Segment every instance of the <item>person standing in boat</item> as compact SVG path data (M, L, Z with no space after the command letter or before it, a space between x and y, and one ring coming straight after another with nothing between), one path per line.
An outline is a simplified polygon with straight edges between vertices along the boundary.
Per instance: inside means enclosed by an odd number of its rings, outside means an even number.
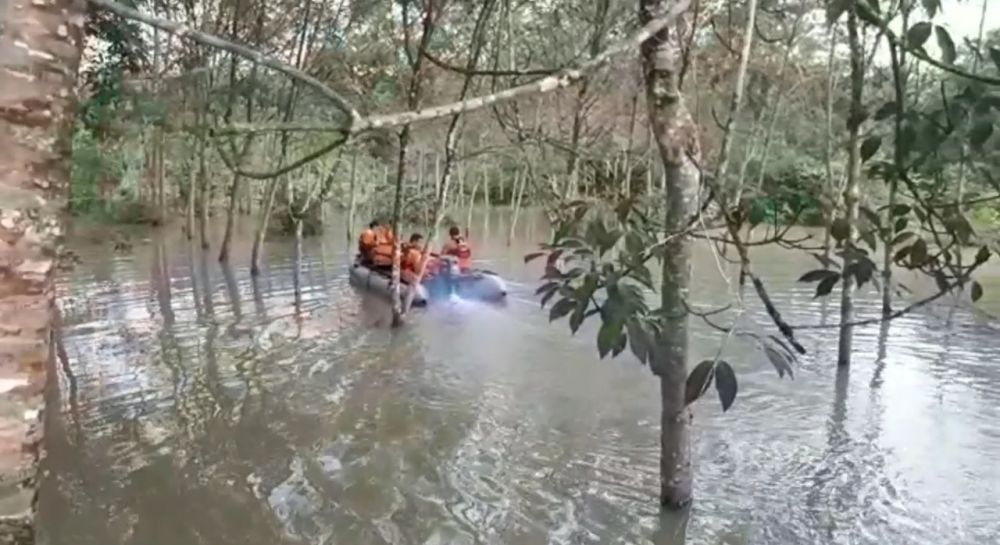
M442 249L442 255L455 257L458 261L459 269L463 272L468 272L471 268L471 264L472 252L471 247L461 235L460 229L456 226L451 226L449 230L449 239L444 245Z

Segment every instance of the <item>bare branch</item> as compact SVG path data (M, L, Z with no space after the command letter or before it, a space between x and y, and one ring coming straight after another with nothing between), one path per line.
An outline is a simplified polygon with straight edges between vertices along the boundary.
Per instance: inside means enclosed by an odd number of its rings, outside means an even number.
M314 89L330 101L340 110L349 116L352 125L360 116L349 102L322 82L300 70L292 67L278 59L252 49L192 28L185 24L167 20L144 14L112 0L87 0L93 5L113 13L123 18L140 22L160 29L179 38L188 38L198 43L226 51L277 71Z
M350 133L355 134L369 130L410 124L472 111L534 94L545 93L567 87L582 79L589 72L608 63L612 58L638 47L654 35L669 25L687 10L691 0L680 0L666 15L650 22L629 39L618 45L610 48L574 68L565 69L538 81L504 90L493 94L420 110L391 114L369 116L358 120L350 126Z
M504 76L547 76L557 72L565 67L554 69L536 69L514 70L493 70L471 69L452 65L435 56L428 51L424 50L420 53L433 64L440 68L466 76L489 76L493 77Z

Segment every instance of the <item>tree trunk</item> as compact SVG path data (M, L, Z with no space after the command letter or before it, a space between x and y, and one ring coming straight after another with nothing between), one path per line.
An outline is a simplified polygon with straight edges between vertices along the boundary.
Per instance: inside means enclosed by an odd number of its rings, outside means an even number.
M719 153L714 179L716 194L720 196L730 195L727 179L731 149L742 108L747 69L755 32L755 22L757 7L757 0L747 0L747 18L743 34L743 43L733 91L730 102L729 114L723 129L723 138ZM731 204L737 205L742 195L742 187L733 188ZM722 201L722 207L728 204Z
M188 240L192 240L194 236L195 214L195 193L197 185L198 175L198 170L193 160L190 168L187 195L186 218L185 235ZM198 147L203 147L204 143L199 135ZM195 150L194 156L200 156L201 151Z
M205 151L203 147L199 155L200 208L200 220L199 224L200 242L202 249L208 249L210 246L207 233L207 228L209 221L210 195L209 181L207 177Z
M166 202L164 180L164 162L163 158L164 132L162 126L158 125L153 127L153 152L152 157L154 180L154 197L156 214L154 224L160 225L166 220ZM154 100L160 100L162 66L164 63L163 58L161 37L159 29L153 29L153 74L152 83Z
M835 55L837 39L837 25L833 24L830 29L830 42L828 50L825 115L825 166L828 186L826 198L823 199L825 227L823 246L824 258L829 261L831 245L831 237L832 225L835 218L839 197L838 184L835 180L833 169L834 146L833 141L833 120L834 92L836 83L835 62Z
M0 292L0 359L5 385L0 400L4 406L0 426L4 431L0 449L0 493L4 498L4 515L0 521L0 542L27 545L35 543L34 525L38 463L42 453L44 386L55 383L55 376L49 377L54 329L57 324L53 278L57 264L56 249L61 232L69 178L69 163L77 71L83 43L84 4L68 0L56 0L49 2L0 2L0 173Z
M900 143L902 136L904 115L906 110L905 97L905 75L903 71L905 60L902 48L898 48L893 44L889 44L896 108L894 119L894 173L889 182L889 191L884 230L885 235L883 239L883 268L882 313L887 319L892 312L892 259L894 251L893 240L895 236L894 217L893 210L897 204L898 182L906 167L904 151ZM907 17L904 13L903 20L906 29Z
M240 206L241 186L242 176L234 171L229 193L229 205L227 211L226 226L218 260L221 262L228 261L235 222L235 217L239 210ZM236 55L230 55L229 91L225 117L226 124L230 123L233 107L235 103L237 87L236 70L238 63ZM249 85L251 92L247 94L245 114L245 120L247 124L252 123L254 106L253 91L256 85L256 80L258 65L254 62L249 77ZM242 164L253 143L254 135L250 134L246 138L236 160L237 165ZM238 40L237 23L242 11L242 2L237 1L232 21L231 36L233 40ZM254 30L254 39L260 40L264 25L264 11L260 10L256 20Z
M251 264L251 275L256 276L260 274L260 263L261 251L265 240L270 218L271 217L276 199L277 192L280 186L279 182L275 180L269 183L264 209L254 238L254 242L252 247Z
M392 327L400 327L403 322L403 302L401 298L401 275L400 267L401 241L402 235L399 231L400 220L402 211L403 186L406 169L406 163L410 138L410 126L406 124L401 131L399 137L399 149L391 223L395 238L392 255L391 277L392 287Z
M251 256L251 276L260 275L260 260L262 252L262 248L266 238L270 217L273 211L280 180L273 179L268 181L268 190L265 207L256 231ZM303 18L298 32L295 56L295 69L302 69L307 31L311 20L312 6L312 0L307 0L305 5ZM298 89L297 82L293 81L290 85L283 112L282 121L287 123L293 118ZM280 163L283 167L287 158L289 134L284 130L281 134Z
M348 244L352 243L353 239L353 228L355 224L356 202L357 204L356 193L356 177L357 151L351 155L351 160L349 184L349 204L346 222L346 235Z
M859 186L862 173L860 152L862 131L861 126L864 120L863 88L864 82L864 56L858 27L857 8L853 3L848 12L848 28L850 56L851 97L848 124L848 166L847 181L843 196L848 232L845 245L844 271L853 261L850 251L854 248L856 237L856 227L859 210ZM852 348L853 328L851 324L853 317L853 299L854 283L851 275L845 275L842 279L840 326L838 349L838 366L850 366Z
M624 194L626 198L632 197L631 180L632 168L631 161L634 144L635 128L640 90L638 86L633 96L631 104L627 147L624 154Z
M691 271L690 264L691 242L689 236L675 236L665 245L661 284L661 300L664 317L652 367L661 380L661 503L667 509L680 509L691 503L693 483L690 430L691 414L685 402L688 348L688 319L686 307ZM642 56L650 122L666 175L665 216L665 229L667 236L684 231L690 218L697 214L700 152L697 137L698 133L677 84L680 61L676 50L668 42L668 32L664 29L642 45ZM666 0L640 0L640 22L644 24L665 13L673 3Z
M515 187L517 187L518 176L520 175L521 181L515 200L508 237L508 246L511 246L513 240L526 186L530 177L529 172L523 172L517 171L515 174ZM531 169L530 162L526 168L530 171Z

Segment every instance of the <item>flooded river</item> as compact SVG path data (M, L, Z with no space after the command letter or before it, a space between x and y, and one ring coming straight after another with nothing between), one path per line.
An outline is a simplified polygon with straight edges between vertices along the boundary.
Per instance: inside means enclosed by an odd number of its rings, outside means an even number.
M42 543L51 545L514 544L695 544L716 545L783 544L946 545L996 543L1000 524L1000 332L965 306L937 305L891 323L858 330L855 364L848 374L835 371L835 329L803 330L799 336L810 352L799 364L794 380L779 380L765 358L737 338L726 343L725 356L737 369L741 394L725 416L713 397L695 404L696 502L689 518L658 511L658 384L630 355L599 361L592 327L573 338L563 323L549 325L533 296L540 270L521 261L549 233L541 218L521 219L509 246L506 212L474 216L470 237L484 266L510 279L510 301L501 307L467 303L417 310L403 330L389 331L387 305L348 286L349 246L340 230L306 241L297 283L291 241L271 241L266 269L256 281L248 273L249 236L240 237L229 269L179 236L136 232L132 252L117 255L101 237L81 234L69 242L84 262L59 280L64 325L47 420L47 449L40 503ZM754 260L783 313L792 324L835 322L835 307L813 299L810 287L793 281L816 262L806 256L759 248ZM729 288L709 248L700 248L695 259L695 301L702 306L730 302ZM693 320L693 358L712 357L722 341L717 333ZM741 322L750 329L768 325L755 301ZM860 310L873 313L875 294Z

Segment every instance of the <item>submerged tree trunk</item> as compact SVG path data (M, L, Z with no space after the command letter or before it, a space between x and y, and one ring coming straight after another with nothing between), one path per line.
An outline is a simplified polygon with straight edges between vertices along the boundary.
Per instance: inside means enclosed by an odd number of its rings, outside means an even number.
M356 196L356 179L357 151L351 155L349 186L349 204L346 222L346 237L349 244L353 241L353 230L355 222L356 205L357 201Z
M203 249L208 249L210 246L208 239L207 230L209 219L209 214L210 202L209 204L210 193L209 182L206 170L205 151L202 147L199 157L200 213L199 231L200 237L200 244Z
M661 504L670 509L681 509L692 501L693 476L690 430L691 414L685 402L688 349L688 320L686 305L690 279L690 237L676 236L665 244L661 284L661 300L664 317L652 365L661 382ZM697 197L700 180L696 163L700 161L700 150L695 126L678 87L679 53L668 41L668 33L665 29L643 44L642 55L650 123L666 174L665 229L667 236L684 231L690 218L698 212ZM674 4L665 0L640 0L640 19L642 25L665 13Z
M889 193L885 220L883 244L883 270L882 313L887 319L892 312L892 261L894 250L893 241L895 236L894 211L897 203L898 185L900 177L904 175L905 163L904 149L900 144L902 138L904 114L906 110L905 97L905 80L904 67L905 59L903 51L894 44L889 44L890 51L896 109L894 120L894 151L893 155L894 171L889 182ZM907 20L904 14L904 29Z
M826 198L823 199L825 228L823 246L824 257L828 263L831 246L831 235L833 222L835 218L839 200L838 184L835 179L833 168L834 145L833 140L833 123L834 93L836 81L836 74L834 70L837 38L837 25L833 24L830 29L830 42L828 50L825 107L825 165L827 184Z
M260 274L260 260L261 252L265 239L271 215L272 215L277 193L280 185L275 179L269 183L264 208L260 218L260 222L256 231L252 248L251 263L251 275L256 276Z
M229 259L236 214L239 212L242 183L242 176L237 172L233 172L233 177L229 191L229 205L227 210L225 231L218 260L223 263ZM236 69L238 64L236 55L230 57L229 92L225 120L228 125L230 121L233 107L235 102L237 86ZM250 134L246 138L236 160L238 165L242 163L253 144L254 135ZM247 124L252 123L254 110L253 92L247 92L245 114L245 120ZM236 5L232 20L231 35L234 40L238 39L237 24L243 4L238 1ZM256 19L254 30L254 39L260 41L264 24L264 11L261 10ZM249 86L251 90L255 88L258 65L254 62L249 75Z
M394 236L391 271L392 293L392 327L400 327L403 322L403 303L401 296L401 235L399 231L400 220L402 211L403 184L406 171L406 163L411 134L410 125L405 125L401 131L399 137L399 149L396 178L391 223Z
M844 241L845 246L844 271L853 260L850 250L854 248L856 237L856 227L859 210L859 187L861 175L861 127L865 116L863 100L864 70L864 57L858 25L857 8L853 3L848 13L848 28L850 56L851 97L848 122L848 166L847 181L843 196L847 228L847 235ZM853 330L851 323L853 316L853 300L854 282L850 275L843 275L842 282L840 324L838 351L838 366L850 366L852 348Z
M0 542L21 545L35 544L34 520L37 505L38 463L42 454L44 394L46 384L59 386L55 376L48 377L54 331L57 324L53 279L57 264L56 249L61 231L69 178L69 162L77 70L83 43L83 4L67 0L46 2L0 2L0 193L0 356L5 386L0 398L5 410L0 415L0 426L4 431L0 447L0 493L4 499L3 516L0 520Z

